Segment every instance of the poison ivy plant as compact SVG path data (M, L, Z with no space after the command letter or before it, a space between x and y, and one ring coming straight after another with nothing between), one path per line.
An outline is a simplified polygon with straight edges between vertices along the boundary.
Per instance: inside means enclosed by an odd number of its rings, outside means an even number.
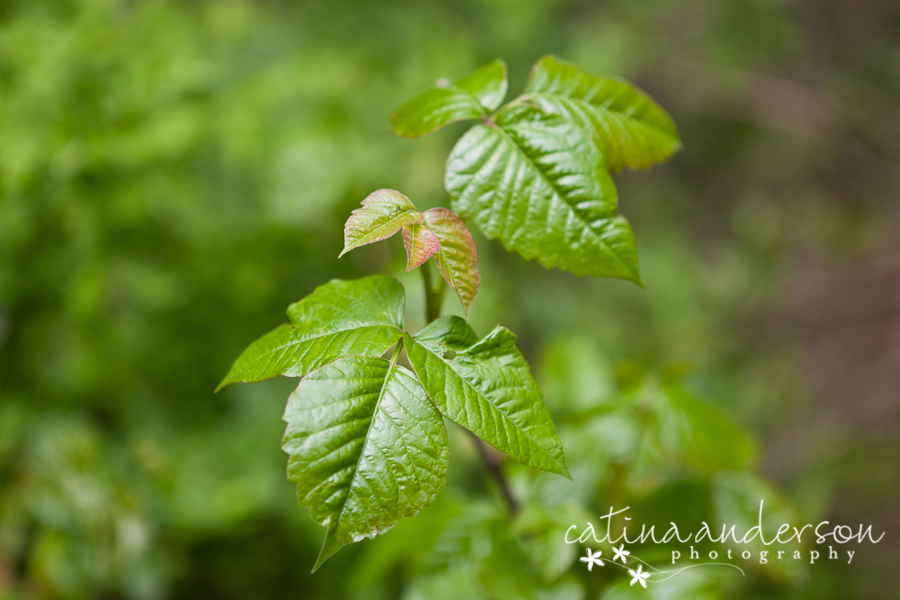
M447 162L445 184L453 209L465 218L471 218L489 239L499 239L506 247L549 268L557 267L581 275L623 278L641 284L635 240L628 221L616 214L617 193L609 173L626 167L647 168L670 157L680 146L677 130L668 114L646 95L621 79L596 77L552 56L545 56L532 69L524 93L499 109L498 92L506 89L506 70L497 61L448 86L429 89L398 108L392 119L396 134L412 137L422 136L453 120L480 120L458 141Z
M560 438L540 391L510 329L499 325L481 338L461 316L439 316L445 286L454 290L467 316L481 286L476 245L464 219L472 220L488 238L498 239L524 257L579 274L623 278L641 284L635 240L629 223L617 213L617 192L610 173L623 167L643 168L667 158L679 147L677 133L666 113L641 92L621 80L597 78L550 56L535 65L523 95L500 108L507 91L506 66L499 60L452 82L444 81L407 102L391 117L396 134L418 137L457 120L480 120L460 139L448 158L445 183L454 211L439 207L420 212L409 198L396 190L380 189L367 196L345 222L343 255L358 247L401 234L407 254L407 271L421 267L425 282L427 325L415 334L403 331L404 289L394 278L376 275L353 281L332 280L288 308L288 322L255 341L241 354L220 385L285 376L301 378L283 413L287 428L281 446L288 455L288 479L296 484L299 501L328 532L314 570L345 544L381 534L433 502L446 479L449 446L443 418L470 430L484 457L492 460L482 441L527 466L570 477ZM518 507L498 465L491 465L513 513ZM428 267L433 259L442 280L435 286ZM684 403L673 400L673 407L686 411Z

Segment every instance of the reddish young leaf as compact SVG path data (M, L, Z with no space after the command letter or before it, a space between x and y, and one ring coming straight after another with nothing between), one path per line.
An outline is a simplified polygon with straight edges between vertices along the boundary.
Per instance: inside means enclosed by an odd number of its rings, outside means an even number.
M420 223L423 218L422 213L416 210L412 202L404 195L397 191L389 189L383 189L373 192L362 201L362 207L354 210L346 222L344 230L344 248L339 257L359 246L376 242L391 237L405 226L415 223Z
M440 252L441 246L438 237L429 228L417 223L403 227L403 238L408 257L407 273L425 262L433 255Z
M478 254L472 235L459 216L446 208L434 208L423 212L425 223L436 235L440 243L440 252L435 254L435 261L444 279L455 291L467 313L477 294L481 281L477 266Z

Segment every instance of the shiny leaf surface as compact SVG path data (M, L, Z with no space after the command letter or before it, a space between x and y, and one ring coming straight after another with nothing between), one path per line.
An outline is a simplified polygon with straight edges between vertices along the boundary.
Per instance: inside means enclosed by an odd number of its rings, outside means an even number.
M448 460L448 444L443 420L414 376L405 368L381 358L353 356L341 359L312 372L302 380L289 399L284 416L287 426L281 447L289 454L288 479L296 485L300 506L309 507L312 518L327 528L325 540L314 569L347 543L373 537L390 529L404 516L413 516L432 502L445 483Z
M440 251L435 256L435 261L442 276L455 292L467 313L477 295L481 280L477 265L478 261L478 254L472 234L456 214L444 208L433 208L424 212L424 222L436 235L440 243Z
M407 272L411 271L422 264L433 255L441 251L441 245L437 235L427 227L417 223L403 228L403 239L408 258L407 268Z
M282 325L253 343L240 355L219 387L236 382L253 382L281 375L300 377L325 364L347 355L380 356L399 340L401 333L405 296L402 285L395 279L385 276L373 276L353 281L334 280L317 288L311 295L289 307L288 312L290 323Z
M339 257L357 247L379 241L391 237L407 225L421 222L422 214L416 210L412 202L404 195L398 191L387 189L382 189L374 192L363 200L361 208L353 210L345 225L344 232L344 247Z
M414 97L399 108L391 117L395 133L408 137L417 137L431 132L449 123L462 120L474 120L481 119L499 106L506 94L507 89L506 66L502 60L497 60L467 75L452 82L442 82Z
M681 147L677 130L669 115L648 96L625 81L617 78L602 78L591 75L571 64L552 56L545 56L536 63L530 74L523 97L541 108L545 113L559 116L580 126L593 135L607 168L616 172L627 166L636 169L647 168L668 158Z
M549 412L543 402L541 393L530 373L528 365L515 345L516 336L506 328L499 326L481 340L465 345L478 338L461 317L452 316L439 319L424 328L414 339L405 333L404 339L409 361L429 396L442 414L452 421L468 429L496 448L531 467L569 476L561 444Z
M476 125L459 140L448 159L445 182L454 210L475 222L488 238L501 240L507 249L516 251L528 260L536 259L547 268L559 268L578 274L622 278L641 284L635 240L629 224L623 217L615 215L617 194L610 175L602 166L599 152L590 137L577 126L558 117L545 118L537 109L518 106L499 112L494 123Z

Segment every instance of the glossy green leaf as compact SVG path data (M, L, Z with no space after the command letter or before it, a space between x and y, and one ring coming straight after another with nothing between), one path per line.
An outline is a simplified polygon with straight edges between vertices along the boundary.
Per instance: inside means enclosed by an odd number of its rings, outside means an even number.
M436 235L440 243L440 252L435 255L435 261L442 276L455 292L467 313L477 294L481 281L477 265L478 261L478 253L471 233L459 217L451 211L444 208L433 208L424 212L424 222Z
M405 333L404 341L410 363L429 396L443 415L452 421L468 429L493 446L528 466L568 476L563 450L550 414L543 402L541 393L530 373L528 365L515 345L516 336L506 328L498 326L480 341L461 317L452 316L439 319L424 328L414 339Z
M500 105L507 92L506 64L501 60L497 60L467 75L452 82L441 82L411 99L401 106L391 117L395 133L408 137L417 137L431 132L449 123L462 120L474 120L483 119Z
M314 569L347 543L373 537L390 529L404 516L413 516L432 502L445 483L448 460L448 442L443 420L412 373L395 363L381 358L353 356L341 359L312 372L303 379L289 399L284 416L287 426L281 447L289 454L288 479L296 484L299 504L309 508L312 518L327 528L325 540Z
M469 324L464 320L455 316L446 316L435 320L415 334L415 341L430 351L439 354L462 351L478 342L478 336Z
M351 281L334 280L317 288L311 295L290 306L287 312L291 324L282 325L253 343L241 354L217 389L234 382L253 382L281 375L300 377L327 363L347 355L380 356L398 341L401 335L405 295L402 285L395 279L385 276L373 276Z
M407 271L408 272L421 265L433 255L441 250L441 245L436 234L427 227L417 223L403 227L403 239L408 258Z
M362 202L361 208L353 210L345 225L344 232L344 247L339 257L357 247L379 241L391 237L405 226L422 221L422 215L408 198L400 192L389 189L380 189L367 196Z
M593 135L607 168L614 171L627 167L636 169L647 168L670 157L681 145L676 127L669 115L648 96L625 81L617 78L602 78L591 75L571 64L552 56L545 56L536 63L530 74L523 97L541 108L545 113L560 116L582 127Z
M509 250L515 250L528 260L536 259L547 268L557 267L578 274L622 278L641 284L635 240L629 224L623 217L615 215L617 193L609 173L602 167L599 152L590 137L576 125L557 117L544 118L538 109L520 106L502 110L493 123L476 125L459 140L448 159L445 182L454 210L464 217L473 220L489 239L500 239Z

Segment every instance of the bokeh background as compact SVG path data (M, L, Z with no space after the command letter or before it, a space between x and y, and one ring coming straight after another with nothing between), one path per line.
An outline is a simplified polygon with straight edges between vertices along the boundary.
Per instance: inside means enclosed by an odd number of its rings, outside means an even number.
M587 573L575 559L584 549L559 543L565 526L604 514L610 504L633 506L642 522L752 522L760 498L768 499L773 522L871 524L885 539L859 548L852 564L747 563L747 578L712 569L683 576L652 598L896 598L900 532L900 4L889 0L607 0L277 1L273 0L1 0L0 5L0 597L13 599L500 598L638 598L618 572ZM450 482L437 503L378 540L352 545L309 575L324 533L297 505L279 446L289 379L212 391L243 346L283 321L285 307L329 279L387 272L408 284L409 321L422 323L418 276L406 276L399 240L366 247L338 261L343 220L367 193L382 186L402 190L421 207L446 205L442 165L463 125L411 142L390 135L388 116L404 99L442 77L457 77L499 56L509 63L511 96L521 89L532 62L554 52L593 73L625 76L672 112L685 146L666 166L617 176L621 212L634 223L647 287L549 272L477 236L484 283L471 319L481 335L500 321L518 333L562 435L575 482L504 464L524 509L511 520L469 441L453 428ZM666 561L667 552L648 547L634 553Z

